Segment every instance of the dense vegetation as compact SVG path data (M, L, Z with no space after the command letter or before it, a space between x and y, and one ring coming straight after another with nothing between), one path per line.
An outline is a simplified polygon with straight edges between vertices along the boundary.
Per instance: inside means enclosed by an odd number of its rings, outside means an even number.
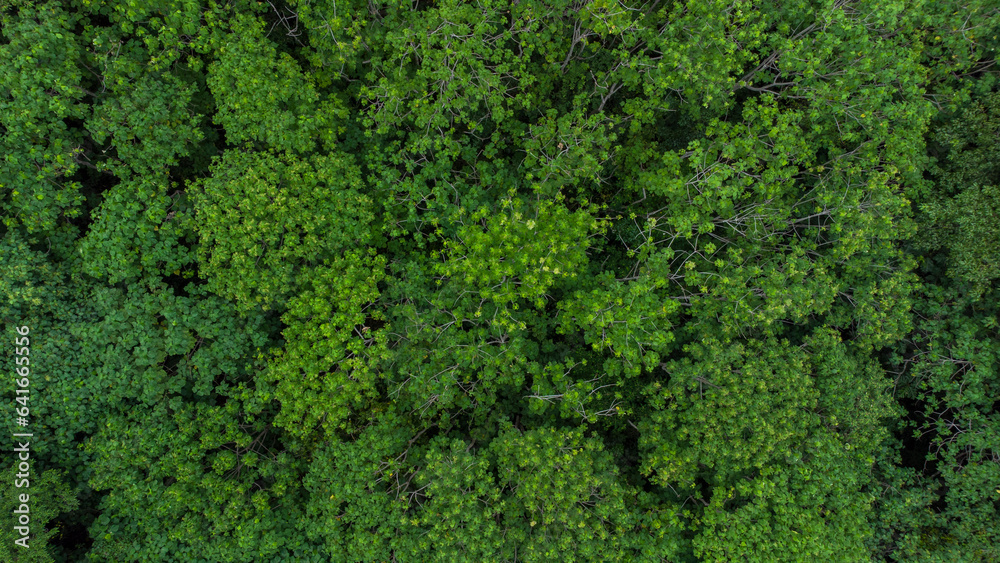
M31 327L33 527L31 549L14 546L11 519L0 530L4 561L669 562L701 561L922 562L1000 561L1000 92L996 62L1000 9L992 0L611 1L455 0L398 3L373 0L0 0L0 180L4 403L15 408L15 326ZM17 490L5 476L0 504L10 516Z

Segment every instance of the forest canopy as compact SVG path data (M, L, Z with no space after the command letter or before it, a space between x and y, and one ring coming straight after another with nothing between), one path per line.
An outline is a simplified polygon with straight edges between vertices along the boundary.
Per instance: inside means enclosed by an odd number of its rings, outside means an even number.
M29 549L15 543L15 443L6 454L0 553L6 561L363 562L1000 562L1000 68L1000 7L991 0L730 0L464 0L393 2L340 0L0 0L0 305L4 403L30 407L32 528ZM13 374L30 360L30 395ZM14 345L30 326L30 357ZM7 416L8 435L26 431Z

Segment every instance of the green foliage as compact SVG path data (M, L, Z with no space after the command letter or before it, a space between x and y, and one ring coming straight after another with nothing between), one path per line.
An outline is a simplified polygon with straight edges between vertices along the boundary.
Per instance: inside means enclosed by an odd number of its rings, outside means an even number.
M194 261L193 253L185 243L194 238L190 223L191 210L184 195L166 175L150 173L118 184L106 192L101 206L93 212L94 221L87 233L80 241L79 250L84 260L83 271L96 278L105 279L112 284L145 276L163 277L180 274L180 270L185 269L185 277L191 277L190 267Z
M264 23L254 18L237 18L233 23L232 36L236 39L219 48L219 59L208 66L208 85L215 98L218 110L213 120L225 128L227 141L233 145L254 141L279 151L296 151L305 154L315 149L317 138L326 147L332 147L337 134L338 122L347 118L346 111L335 97L323 101L308 76L303 74L293 58L287 53L277 53L275 47L264 37Z
M275 397L281 402L282 410L274 422L296 435L307 435L318 423L325 431L332 431L354 412L366 412L370 400L376 397L376 384L379 380L378 363L389 357L387 330L372 325L385 323L382 312L372 307L380 300L377 285L383 278L384 258L351 251L313 270L309 288L292 298L282 319L288 328L282 334L287 345L275 355L264 379L275 384Z
M805 353L789 346L787 342L751 343L748 350L738 344L725 347L716 342L690 345L688 352L690 358L665 366L671 377L666 387L655 381L649 390L656 411L641 431L643 448L651 450L646 460L645 472L656 473L656 481L663 484L676 483L691 487L699 471L710 471L709 482L723 483L744 472L761 469L792 456L816 422L817 394L811 383Z
M61 548L37 528L40 558L104 561L835 561L991 561L996 554L998 293L996 37L1000 11L987 1L646 2L502 0L423 2L88 0L57 2L0 1L0 209L0 314L9 326L31 326L33 454L68 510L57 524L89 531L92 542ZM15 370L16 355L5 345L0 367Z
M635 280L623 282L607 274L595 277L596 287L588 291L579 289L559 303L558 331L564 334L582 331L584 343L596 350L611 352L616 360L606 363L605 369L611 375L623 374L625 378L638 376L642 368L649 370L659 366L659 359L671 351L673 339L671 319L681 306L664 291L668 280L657 275L656 266L663 263L664 254L660 254L649 260Z
M81 141L79 133L67 127L67 120L82 118L86 107L78 102L84 93L81 84L83 70L76 63L81 54L80 38L73 31L80 14L65 10L58 1L20 5L14 15L5 11L0 21L3 29L0 41L0 60L6 61L0 67L0 149L4 156L0 164L0 187L3 191L4 224L9 228L21 225L31 233L47 233L54 229L59 218L78 216L83 198L79 193L81 184L71 178L79 167Z
M502 308L513 302L522 300L540 308L544 307L546 295L553 286L564 280L576 277L586 264L590 232L600 229L600 222L584 209L571 212L561 205L562 197L557 197L555 201L541 200L536 204L527 204L519 199L501 199L498 209L480 208L466 220L462 209L459 213L459 227L454 240L445 240L446 251L445 260L434 270L442 276L459 278L468 287L477 289L482 298Z
M900 516L886 526L899 535L907 534L897 547L899 554L915 561L976 560L990 561L1000 557L996 549L998 534L996 524L998 516L996 479L1000 478L994 445L1000 433L996 412L996 398L1000 392L1000 378L996 376L1000 353L1000 336L997 331L997 299L1000 295L995 287L978 300L967 286L944 287L929 284L915 307L922 317L911 344L908 373L912 376L905 391L919 401L919 417L911 425L913 436L929 436L929 447L922 456L938 470L919 483L926 492L925 508L917 519ZM900 496L914 494L905 490Z
M96 541L90 557L103 560L154 559L166 555L191 561L247 561L270 560L283 553L307 557L318 554L301 533L303 518L299 464L286 453L272 454L269 447L277 441L266 423L242 423L240 401L232 399L221 408L195 403L167 405L166 401L133 416L110 417L87 446L95 455L93 487L108 491L100 508L107 512L96 520L90 531Z
M26 486L18 488L16 484L25 482L23 478L16 478L18 459L2 470L4 479L0 494L0 507L5 515L3 529L0 533L0 555L6 561L13 563L53 563L55 552L51 544L64 531L53 525L53 520L62 513L70 512L78 508L79 502L70 486L66 484L60 471L52 469L36 473L40 466L32 460ZM25 536L14 528L25 525L20 518L25 511L25 504L27 508L29 535ZM15 540L22 540L25 544L15 544ZM27 502L21 502L25 497Z
M191 145L201 140L203 136L198 126L202 116L190 113L189 107L194 88L169 73L157 78L142 73L141 69L121 69L126 80L113 83L111 96L94 110L88 129L95 142L110 145L115 151L118 160L128 164L138 175L153 176L159 171L178 164L178 158L188 155ZM129 171L116 169L116 174L128 177ZM115 67L127 67L119 60L115 60Z
M469 451L472 445L459 440L436 439L431 443L425 456L426 467L416 476L426 498L420 510L400 518L401 527L413 534L420 534L420 539L412 543L408 555L415 561L460 561L509 560L512 555L503 525L497 522L503 513L499 503L501 493L494 481L489 457Z
M922 209L929 224L930 235L928 243L931 248L940 248L946 244L950 255L948 273L960 283L970 289L974 295L981 295L1000 274L1000 202L1000 189L996 185L981 186L975 184L964 188L959 195L943 201L927 203Z
M915 404L915 413L905 431L925 440L912 455L922 461L923 472L910 477L885 471L893 494L886 496L880 524L883 539L877 548L887 555L910 561L991 561L1000 559L996 524L1000 515L996 499L1000 494L993 485L999 477L995 446L998 430L996 411L1000 382L996 376L1000 347L997 329L996 238L996 181L995 144L997 94L988 92L972 99L962 111L945 113L931 136L931 150L937 160L931 170L932 182L920 206L921 228L915 241L921 255L921 273L925 282L914 305L919 319L909 339L897 348L895 361L904 377L901 392ZM972 91L984 85L969 85Z
M289 155L231 150L215 163L213 175L204 181L192 195L200 244L198 256L201 273L214 291L246 308L259 305L267 309L297 293L309 277L309 269L352 247L368 243L373 239L371 201L360 190L360 172L348 154L317 155L305 160Z
M580 429L562 431L556 428L539 428L523 433L512 429L501 433L489 446L496 456L500 484L510 489L510 499L502 518L511 542L518 546L525 561L545 561L557 558L566 561L595 561L603 559L620 560L623 555L615 549L627 521L624 503L627 492L616 481L616 470L599 439L585 437Z
M704 561L725 561L734 558L745 561L809 561L818 558L831 561L859 561L867 558L864 541L869 533L866 515L869 510L869 500L859 493L859 483L865 479L864 472L845 464L846 454L839 443L820 432L812 438L814 444L802 459L795 459L785 469L769 465L751 478L738 480L731 487L716 487L701 519L700 534L694 540L694 553Z
M0 245L0 268L4 273L1 289L0 315L7 323L6 335L13 344L15 326L29 326L27 365L35 375L30 378L30 397L28 405L37 435L32 444L32 452L56 467L78 470L84 459L75 445L76 434L93 430L94 421L101 413L89 410L88 402L101 395L97 382L82 378L86 355L83 351L98 344L81 340L80 329L100 319L92 304L95 288L76 275L69 275L65 264L53 264L52 256L29 245L21 232L9 231ZM7 373L13 373L17 366L14 346L7 345L3 357L3 366ZM5 400L11 405L15 404L15 377L8 377L3 385ZM9 432L19 432L11 415L6 422ZM82 478L75 472L70 474L74 487Z
M1000 183L1000 167L998 161L1000 153L994 138L1000 131L1000 93L993 92L972 100L961 111L942 114L938 128L934 130L930 145L932 153L936 155L936 160L930 171L939 178L935 185L942 195L954 195L972 185L995 185Z
M948 253L948 274L963 287L968 287L975 297L988 290L992 281L999 277L997 258L1000 254L1000 232L998 228L1000 168L997 163L999 155L995 138L1000 129L1000 93L992 93L974 101L959 114L951 116L935 133L934 148L939 151L938 162L933 169L937 188L921 207L926 226L918 240L924 249L930 252L944 250Z
M407 468L408 438L413 430L392 411L380 406L371 410L373 416L366 427L346 441L329 441L316 448L303 483L304 488L310 492L310 499L305 508L308 519L307 530L308 537L323 544L330 561L340 562L385 560L392 557L392 539L396 534L398 519L405 511L405 503L398 498L405 490Z

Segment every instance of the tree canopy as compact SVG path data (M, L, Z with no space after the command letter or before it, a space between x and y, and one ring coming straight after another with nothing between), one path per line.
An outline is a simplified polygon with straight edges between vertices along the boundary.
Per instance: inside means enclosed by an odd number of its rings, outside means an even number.
M32 548L15 546L9 525L1 548L10 561L302 561L373 562L1000 561L1000 144L1000 83L996 64L1000 10L993 1L807 0L775 3L752 0L493 0L414 2L307 0L0 0L0 308L7 334L0 361L9 375L30 360L31 395L18 394L13 375L2 383L7 405L30 401ZM31 327L30 357L15 351L16 325ZM18 490L9 478L1 487L11 523Z

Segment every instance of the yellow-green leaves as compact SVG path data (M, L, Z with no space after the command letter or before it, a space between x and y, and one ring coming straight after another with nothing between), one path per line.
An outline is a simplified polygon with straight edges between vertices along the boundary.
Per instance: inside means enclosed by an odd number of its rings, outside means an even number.
M300 292L288 302L288 311L281 317L287 328L282 332L287 344L270 362L265 379L275 384L275 393L282 409L274 421L294 435L308 436L319 427L326 433L333 433L349 417L366 412L375 393L380 376L379 362L389 357L383 312L374 306L380 296L377 285L384 277L385 258L352 250L309 271Z
M627 491L616 479L617 470L598 437L585 437L581 429L566 429L544 427L522 432L512 429L505 430L489 446L495 456L499 483L512 491L510 504L504 512L503 521L524 554L525 561L540 562L557 558L564 561L592 561L601 557L619 560L622 556L620 542Z
M555 200L541 199L533 202L517 198L503 198L494 210L482 209L473 215L469 224L458 229L455 239L446 242L446 259L435 268L440 274L454 278L468 286L478 288L482 296L502 308L521 300L536 307L544 307L544 296L559 282L577 277L586 265L589 238L602 229L602 222L593 216L595 210L591 205L572 212L567 209L561 197Z
M994 56L1000 11L986 0L796 1L449 0L414 2L351 0L0 0L0 312L5 320L32 326L31 368L43 373L29 403L41 422L31 455L90 485L85 508L62 523L90 527L89 558L110 561L499 562L996 560L996 466L997 262L996 110ZM904 397L925 437L911 440L892 397ZM930 122L934 110L968 103L963 115Z
M214 166L215 172L193 196L200 245L199 254L202 274L219 294L236 301L243 308L262 306L270 308L287 296L294 295L308 278L308 268L320 264L349 248L363 247L372 239L371 225L374 219L369 198L363 194L359 171L349 155L335 153L327 156L313 156L307 160L288 155L279 156L270 152L251 153L233 150L226 153Z
M231 42L227 43L218 60L208 67L208 85L215 98L218 110L214 120L225 128L227 140L234 145L249 142L283 151L310 152L316 148L316 141L321 140L324 148L333 148L337 130L346 116L346 112L336 97L320 97L308 75L304 74L293 58L286 53L279 53L264 35L263 22L250 18L237 18Z

